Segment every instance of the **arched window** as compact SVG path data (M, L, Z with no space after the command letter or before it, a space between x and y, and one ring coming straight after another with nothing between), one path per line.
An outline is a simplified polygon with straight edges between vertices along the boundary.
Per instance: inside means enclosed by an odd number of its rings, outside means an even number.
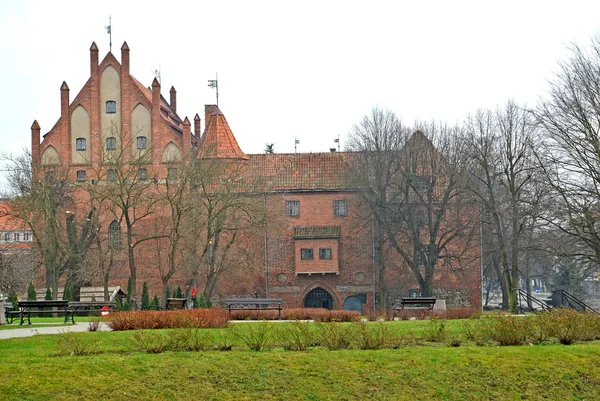
M115 220L110 223L109 227L108 232L109 247L113 249L120 249L122 245L121 227L118 222Z
M106 139L106 150L115 150L116 148L116 138L114 137L109 137L107 138Z
M76 141L76 150L79 151L85 151L86 149L86 139L84 138L77 138Z
M106 113L108 114L112 114L116 113L116 102L111 100L110 100L106 102Z
M137 136L137 149L146 149L147 145L147 137L143 136L139 136L138 138Z

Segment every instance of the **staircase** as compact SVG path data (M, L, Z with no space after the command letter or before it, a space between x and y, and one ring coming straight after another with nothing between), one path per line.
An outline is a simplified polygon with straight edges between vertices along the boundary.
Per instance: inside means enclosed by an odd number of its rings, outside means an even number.
M526 292L518 288L517 292L520 314L524 313L524 311L536 312L540 310L543 311L548 311L552 308L548 303L540 300L532 296ZM523 300L527 306L525 309L523 306Z
M590 311L600 315L600 313L585 303L568 292L564 290L555 290L552 295L552 297L544 301L549 307L567 307L572 308L579 311Z

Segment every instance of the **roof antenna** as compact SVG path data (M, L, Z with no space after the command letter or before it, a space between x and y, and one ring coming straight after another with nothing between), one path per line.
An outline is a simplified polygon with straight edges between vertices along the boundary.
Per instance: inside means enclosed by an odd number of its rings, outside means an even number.
M153 72L155 77L159 82L159 84L161 84L162 86L161 79L160 65L159 64L159 68L154 70Z
M216 104L218 108L218 100L219 96L218 87L218 73L216 73L216 79L214 80L208 80L208 86L216 89Z
M104 27L109 35L109 51L112 52L112 28L111 17L109 14L109 25Z
M295 153L297 153L297 145L300 144L300 140L295 138L295 142L294 140L295 144L294 149Z
M338 133L338 137L334 139L334 143L337 143L337 149L339 153L340 151L340 137Z

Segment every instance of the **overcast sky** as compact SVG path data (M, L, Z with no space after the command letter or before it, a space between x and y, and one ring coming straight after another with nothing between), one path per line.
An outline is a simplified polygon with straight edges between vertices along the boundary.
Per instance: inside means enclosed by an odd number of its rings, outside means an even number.
M30 126L36 118L46 134L60 116L60 85L67 81L72 101L89 77L89 49L93 40L99 45L101 61L110 49L105 27L112 15L112 50L119 61L121 44L126 40L130 48L131 73L147 87L151 84L155 70L160 68L163 96L168 99L171 84L178 90L178 115L192 119L196 112L203 118L204 104L215 103L215 92L206 83L218 73L220 92L219 104L245 153L262 153L266 143L274 143L276 152L294 152L294 139L301 141L297 151L327 152L339 134L343 148L349 129L376 105L394 110L405 122L434 119L460 124L468 114L482 107L495 107L511 98L533 106L546 92L559 61L566 59L570 42L586 45L599 28L600 1L579 1L247 1L2 1L0 7L0 89L0 151L16 154L30 145Z

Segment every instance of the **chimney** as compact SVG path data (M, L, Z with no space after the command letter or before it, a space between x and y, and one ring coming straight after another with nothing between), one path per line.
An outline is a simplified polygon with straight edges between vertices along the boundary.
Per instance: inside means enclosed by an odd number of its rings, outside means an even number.
M189 161L191 153L191 124L187 116L186 116L184 121L183 122L183 152L184 160L185 162Z
M170 90L170 108L173 113L176 114L176 104L177 106L176 97L176 91L173 85Z
M213 109L217 105L205 105L205 127L207 127L209 123Z
M90 72L93 80L96 76L97 78L98 70L98 48L95 42L93 42L90 48Z
M121 57L122 71L122 75L126 77L130 74L130 65L129 50L130 50L126 42L125 40L121 48Z
M194 118L194 135L197 137L195 138L199 138L201 125L201 120L197 112Z
M160 92L161 86L156 77L153 81L152 84L152 101L153 113L155 110L158 114L160 111Z
M336 148L331 148L329 149L331 153L335 153L336 152Z
M39 155L40 147L40 127L36 119L31 126L31 148L32 166L37 166L40 162L40 153Z

